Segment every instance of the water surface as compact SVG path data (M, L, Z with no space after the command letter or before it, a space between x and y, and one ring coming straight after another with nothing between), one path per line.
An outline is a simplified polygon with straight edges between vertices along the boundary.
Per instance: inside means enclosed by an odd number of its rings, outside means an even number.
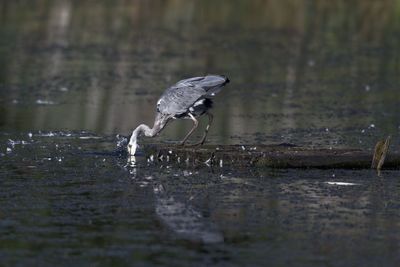
M0 149L9 151L0 157L1 190L0 227L1 236L0 253L4 265L105 265L122 266L134 263L140 265L188 265L201 266L213 264L233 266L281 265L306 266L341 266L350 265L375 266L382 262L387 266L394 266L399 262L398 243L400 196L398 171L383 171L379 177L371 170L307 170L237 169L231 166L213 168L163 164L140 159L134 166L115 149L115 140L111 137L101 137L86 133L62 132L41 132L10 141L10 135L2 134Z
M140 122L152 123L157 99L164 89L183 78L210 73L226 74L232 82L216 99L214 112L216 116L215 124L210 133L211 141L221 143L260 142L289 142L311 145L371 146L377 138L390 134L397 137L399 128L399 52L400 38L399 1L362 1L326 3L319 1L236 1L232 3L215 3L211 1L96 1L58 1L4 2L0 5L2 16L0 51L0 76L1 96L0 129L21 131L44 130L86 130L103 134L128 133ZM163 138L180 139L190 126L190 122L181 122L169 127Z
M379 175L371 170L299 170L237 169L232 166L212 168L205 166L167 165L142 158L133 166L117 147L116 133L128 135L138 123L152 124L156 101L165 88L183 78L211 73L227 75L232 81L215 99L215 123L211 129L209 141L216 144L264 144L289 143L313 147L354 147L372 149L377 140L392 134L392 150L399 146L400 54L400 0L373 1L189 1L179 0L157 1L45 1L1 1L0 6L0 250L1 264L7 266L135 265L142 266L262 266L399 266L399 222L399 171L384 171ZM192 125L186 121L175 121L164 131L157 141L171 141L181 139Z

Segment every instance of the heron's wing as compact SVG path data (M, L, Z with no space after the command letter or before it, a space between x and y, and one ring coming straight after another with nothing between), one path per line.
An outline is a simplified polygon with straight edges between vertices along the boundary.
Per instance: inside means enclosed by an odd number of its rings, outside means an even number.
M195 86L203 88L206 92L213 91L213 90L222 88L225 84L229 82L229 79L224 76L218 75L206 75L208 76L200 77L195 77L183 80L180 81L176 83L175 87L186 86Z
M173 86L167 89L158 101L157 106L158 111L165 114L169 114L174 115L186 113L189 108L197 101L201 98L211 97L218 93L225 84L229 82L229 81L226 77L217 75L209 75L202 77L195 77L179 81Z
M176 86L181 85L185 86L186 85L193 85L195 83L204 79L204 77L200 77L200 76L198 77L194 77L178 81L175 85Z
M157 104L157 108L160 113L167 114L176 115L186 113L189 108L198 100L208 93L203 88L194 86L184 86L180 85L181 86L175 86L168 88L164 93L159 100Z

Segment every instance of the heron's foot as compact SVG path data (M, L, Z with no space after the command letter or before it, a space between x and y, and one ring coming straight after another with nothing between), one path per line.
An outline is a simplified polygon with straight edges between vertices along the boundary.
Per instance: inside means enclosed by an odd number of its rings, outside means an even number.
M196 146L200 145L200 143L195 143L193 144L184 142L180 142L179 145L179 146L183 146L181 147L185 146L189 147Z
M205 139L202 139L202 140L196 143L186 143L186 140L179 142L179 145L182 146L189 146L187 147L199 146L203 145L205 143Z
M182 141L177 144L180 146L185 146L185 141Z

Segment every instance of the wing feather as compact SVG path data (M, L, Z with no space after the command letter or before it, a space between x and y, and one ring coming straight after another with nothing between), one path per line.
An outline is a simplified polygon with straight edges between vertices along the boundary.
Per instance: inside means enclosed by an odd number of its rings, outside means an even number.
M158 112L165 114L176 115L187 113L189 109L195 102L202 98L211 97L218 93L225 84L229 82L227 78L223 76L213 75L208 75L204 77L195 77L179 81L174 85L168 88L163 94L160 98L157 103L157 108Z

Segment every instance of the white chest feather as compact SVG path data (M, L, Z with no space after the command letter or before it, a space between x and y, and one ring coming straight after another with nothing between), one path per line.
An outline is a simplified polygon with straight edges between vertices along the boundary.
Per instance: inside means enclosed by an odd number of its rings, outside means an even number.
M196 101L193 105L193 106L189 108L190 113L191 112L194 112L195 108L194 110L194 107L199 106L204 104L205 99L203 99Z

